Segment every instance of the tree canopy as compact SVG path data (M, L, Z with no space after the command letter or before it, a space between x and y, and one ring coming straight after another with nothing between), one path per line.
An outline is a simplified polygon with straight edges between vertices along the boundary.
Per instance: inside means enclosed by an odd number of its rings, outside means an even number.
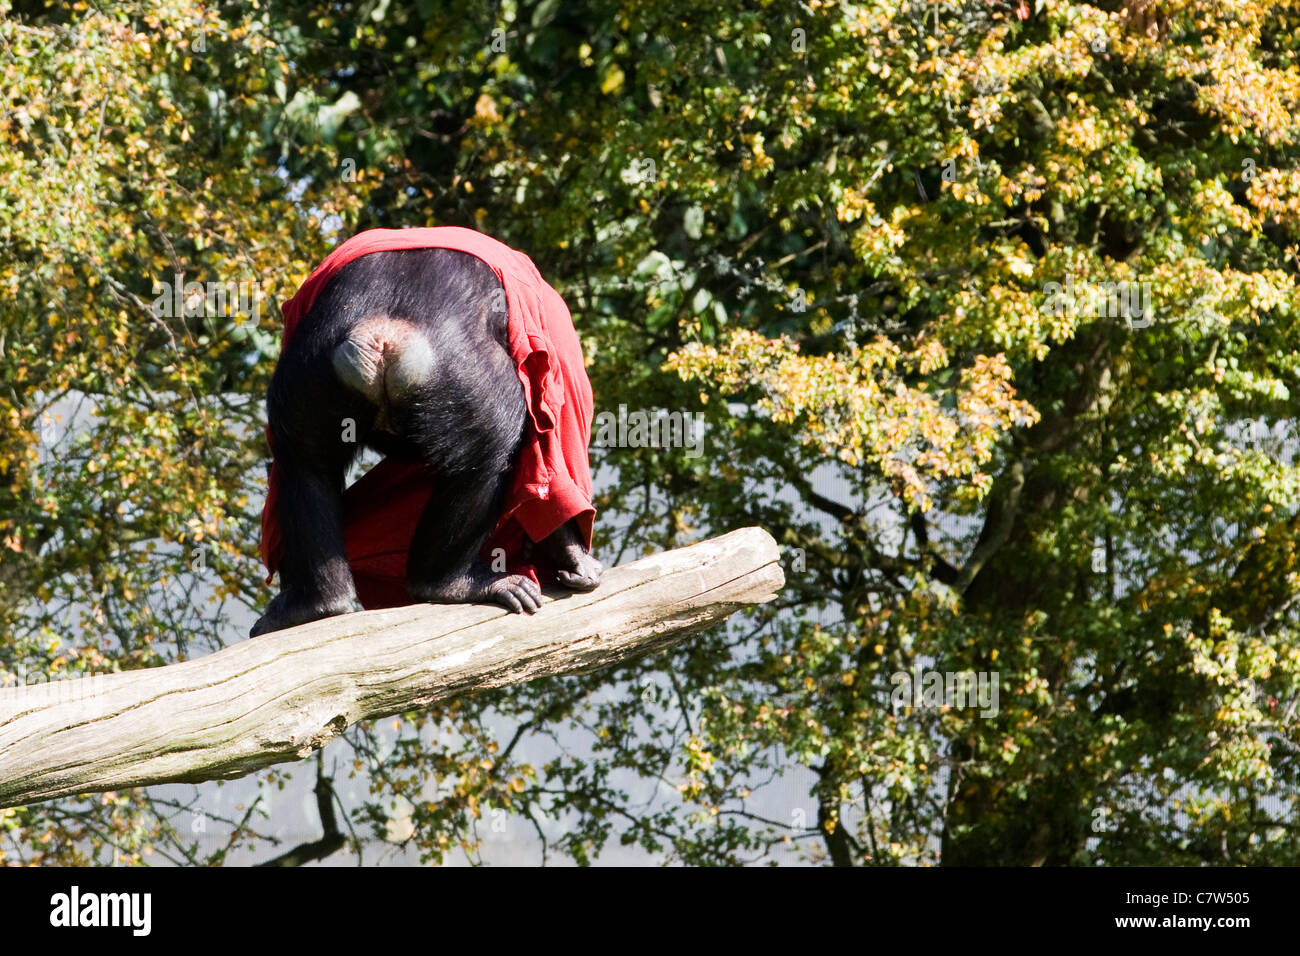
M278 346L280 302L342 237L371 226L471 225L527 252L571 305L600 410L664 409L704 415L703 455L681 447L599 447L598 552L609 562L755 523L788 549L781 600L671 652L610 671L477 695L348 733L329 750L371 795L347 810L350 825L414 845L426 860L479 856L484 819L499 810L545 835L544 850L585 864L620 841L654 858L706 865L807 859L836 864L1296 864L1300 788L1296 392L1300 370L1299 2L1251 0L832 2L629 0L371 0L361 3L158 0L57 4L0 0L0 532L0 679L15 681L155 666L243 639L233 621L270 598L256 552L265 458L263 398ZM141 790L0 810L6 862L221 862L235 845L265 851L254 813L219 821L230 841L214 852L177 823L190 808ZM996 676L993 707L924 697L922 673ZM544 762L521 757L528 739L554 745Z

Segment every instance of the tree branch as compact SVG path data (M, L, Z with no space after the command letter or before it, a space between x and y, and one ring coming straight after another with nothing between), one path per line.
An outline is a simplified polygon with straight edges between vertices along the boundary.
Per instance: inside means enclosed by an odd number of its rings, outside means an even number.
M1023 461L1017 460L1008 468L1000 494L991 499L984 526L977 543L953 585L959 593L964 593L985 565L1007 541L1018 514L1020 498L1025 482L1025 470Z
M748 528L611 569L597 590L548 600L534 616L514 615L483 605L420 605L334 617L237 644L205 657L152 669L0 690L0 808L59 797L162 783L236 778L272 764L307 758L356 722L427 707L432 702L543 677L590 672L666 648L752 604L770 601L784 584L776 542L761 528Z
M346 841L338 826L334 806L335 796L331 780L323 775L323 768L318 764L317 782L314 791L323 832L322 839L302 844L270 860L260 863L258 867L295 867L327 858L345 845Z

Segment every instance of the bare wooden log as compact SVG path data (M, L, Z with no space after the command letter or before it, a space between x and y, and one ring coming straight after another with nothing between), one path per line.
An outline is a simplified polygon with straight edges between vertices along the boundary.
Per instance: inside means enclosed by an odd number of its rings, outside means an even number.
M0 808L65 796L161 783L235 778L272 764L305 758L358 721L389 716L472 691L527 681L539 677L587 672L665 648L751 604L769 601L784 582L776 542L761 528L748 528L608 570L598 590L551 599L531 618L482 605L422 605L336 617L246 641L199 659L146 670L0 690Z

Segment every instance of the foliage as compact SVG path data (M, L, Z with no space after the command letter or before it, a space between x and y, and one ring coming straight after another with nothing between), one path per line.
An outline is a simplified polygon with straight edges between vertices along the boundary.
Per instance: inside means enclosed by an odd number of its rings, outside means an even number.
M587 863L615 839L685 863L781 862L787 844L832 863L1296 863L1297 729L1295 381L1300 170L1295 164L1300 4L1201 0L721 3L633 0L224 4L144 1L0 19L8 107L0 116L1 362L1 658L10 669L80 671L155 665L234 638L222 601L264 602L254 544L261 404L279 317L268 303L298 282L339 234L377 225L471 224L529 252L571 303L601 407L702 411L708 424L703 458L679 448L595 448L603 476L601 554L614 560L744 524L763 524L789 549L788 587L775 607L623 670L499 691L345 735L372 796L352 817L414 844L429 859L479 851L480 826L498 810L532 821L553 851ZM6 811L12 857L80 862L102 845L194 855L159 802L143 792ZM232 315L157 317L152 283L175 273L257 281L267 304L256 324ZM998 711L899 702L896 676L920 669L997 675ZM96 409L51 450L41 421L63 396L87 397ZM232 841L257 839L248 820L228 820ZM195 567L192 549L213 542L218 558Z

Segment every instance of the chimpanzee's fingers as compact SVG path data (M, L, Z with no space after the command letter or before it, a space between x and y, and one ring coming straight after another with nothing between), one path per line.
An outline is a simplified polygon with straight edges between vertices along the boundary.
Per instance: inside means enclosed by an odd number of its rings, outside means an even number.
M557 580L567 588L571 590L583 592L594 590L599 585L599 576L594 577L587 575L564 570L560 570L556 572Z

